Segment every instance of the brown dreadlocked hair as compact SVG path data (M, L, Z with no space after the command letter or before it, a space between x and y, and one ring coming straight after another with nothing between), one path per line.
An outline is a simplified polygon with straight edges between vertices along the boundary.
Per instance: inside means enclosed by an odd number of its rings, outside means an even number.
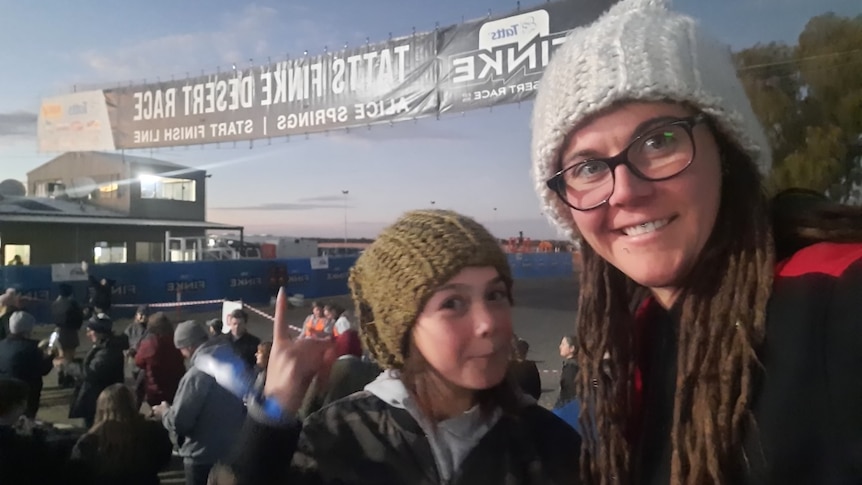
M753 381L761 368L756 351L765 338L766 305L771 293L776 255L775 235L781 248L793 250L821 240L862 241L862 209L821 205L796 217L787 211L775 211L769 201L761 176L752 160L713 128L722 156L721 202L713 232L685 282L677 301L681 310L678 340L676 391L673 411L671 485L723 483L749 458L740 453L744 430L757 426L749 410ZM633 305L645 290L596 254L588 245L584 245L578 318L578 362L581 370L576 385L583 409L581 415L584 443L581 456L581 472L584 483L599 485L631 483L630 463L632 450L626 434L632 413L635 342Z

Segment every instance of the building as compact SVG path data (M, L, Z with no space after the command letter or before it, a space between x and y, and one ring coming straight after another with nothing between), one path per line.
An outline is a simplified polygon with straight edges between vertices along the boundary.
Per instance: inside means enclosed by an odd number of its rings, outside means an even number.
M206 259L206 234L208 230L239 231L242 239L243 228L206 221L206 172L164 161L127 155L95 152L76 152L60 155L28 173L26 197L0 194L0 242L4 263L9 263L18 254L24 264L70 263L85 260L97 263L139 262Z

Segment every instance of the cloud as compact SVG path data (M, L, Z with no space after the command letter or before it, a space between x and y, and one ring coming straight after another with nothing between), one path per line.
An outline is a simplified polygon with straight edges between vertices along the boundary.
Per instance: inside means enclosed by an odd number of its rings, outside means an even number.
M326 195L322 196L308 197L298 199L299 202L335 202L344 201L345 197L344 195ZM343 205L339 206L343 208Z
M7 113L0 113L0 136L34 136L36 131L37 114L24 111L17 111Z
M296 203L267 203L251 206L225 207L210 208L209 210L218 211L299 211L323 209L344 209L344 205L324 204L298 202ZM310 198L314 200L319 198Z
M295 55L306 49L310 52L322 51L324 45L333 45L338 36L337 30L327 25L309 20L303 8L287 5L276 8L252 4L239 11L230 11L222 14L217 26L212 30L165 35L129 44L82 52L74 56L87 67L87 80L92 87L105 87L107 83L141 82L145 77L148 82L155 81L156 75L162 80L200 75L202 69L208 74L215 72L217 68L229 69L232 64L242 67L266 63L268 55L282 59L291 51ZM291 36L285 40L284 32L290 32Z

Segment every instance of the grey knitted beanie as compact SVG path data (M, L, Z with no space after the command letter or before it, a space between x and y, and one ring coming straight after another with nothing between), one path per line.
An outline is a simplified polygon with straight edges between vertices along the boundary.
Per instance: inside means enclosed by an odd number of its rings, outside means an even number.
M535 102L532 123L532 177L545 214L563 235L572 239L578 235L569 209L545 183L559 170L559 154L569 133L590 117L618 103L626 101L672 101L686 103L708 115L722 132L757 164L764 174L771 168L771 151L763 129L755 115L733 64L729 47L708 36L692 18L670 10L668 0L621 0L590 25L573 30L553 56L543 76Z

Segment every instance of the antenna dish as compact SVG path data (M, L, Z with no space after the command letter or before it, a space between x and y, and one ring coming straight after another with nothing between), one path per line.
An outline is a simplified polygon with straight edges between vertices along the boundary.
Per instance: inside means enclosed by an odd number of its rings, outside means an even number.
M96 182L91 177L73 177L65 190L64 195L70 199L88 199L97 188Z
M26 186L21 182L17 180L13 179L7 179L0 182L0 195L4 196L23 197L26 195Z

